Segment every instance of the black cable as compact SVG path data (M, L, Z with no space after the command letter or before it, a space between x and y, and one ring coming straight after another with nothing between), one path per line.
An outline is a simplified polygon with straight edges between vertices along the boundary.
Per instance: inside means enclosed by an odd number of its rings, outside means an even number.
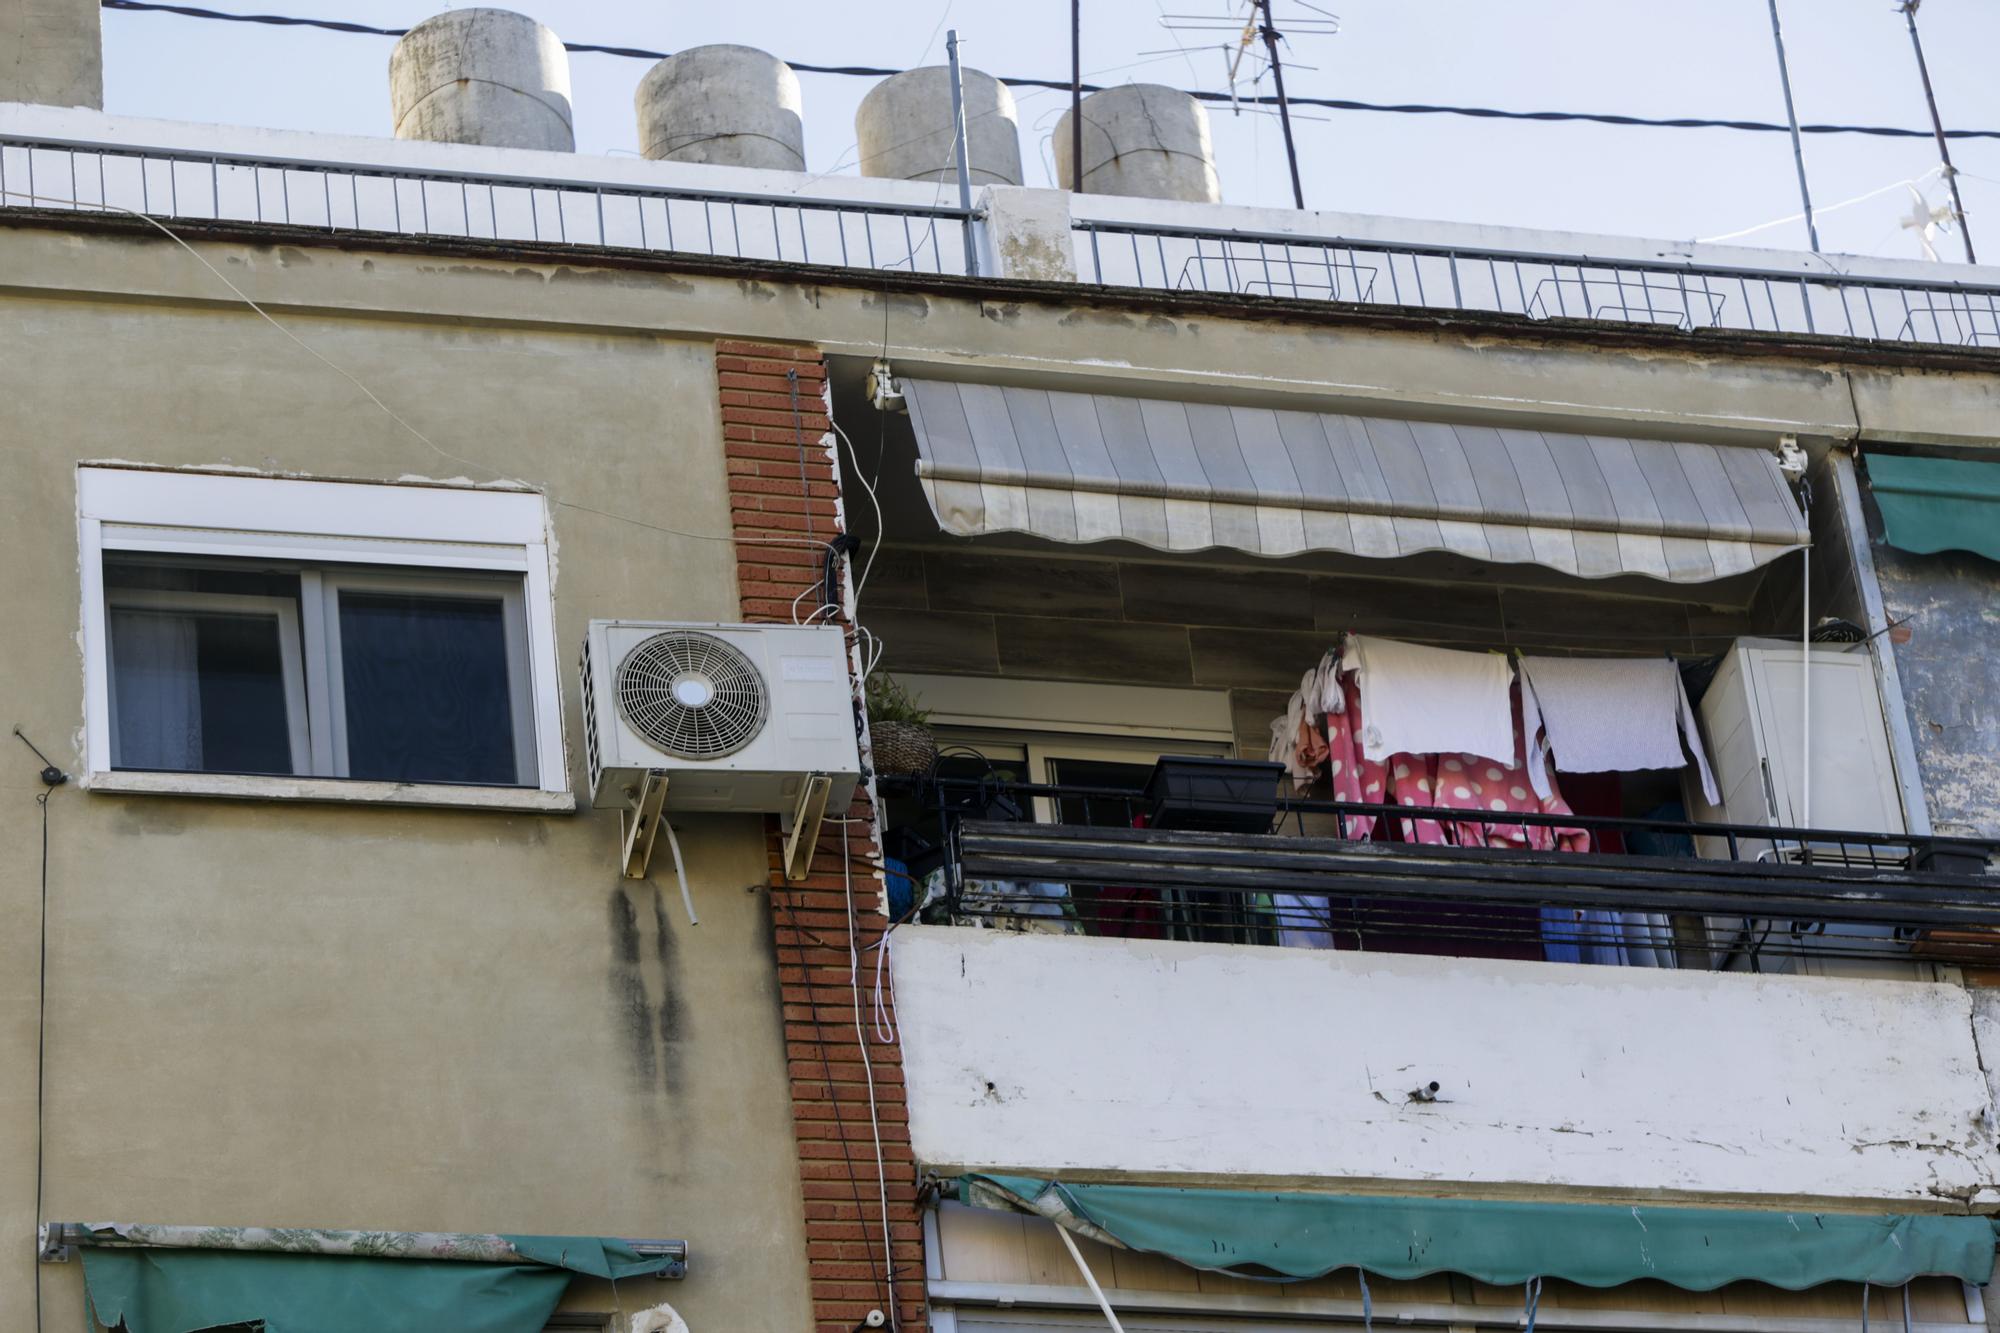
M45 1082L45 1046L47 995L47 948L49 839L48 804L55 784L49 783L35 798L40 807L41 823L40 857L39 986L36 1062L36 1155L34 1220L37 1231L37 1249L34 1290L37 1333L43 1329L42 1291L39 1229L43 1222L45 1162L44 1132Z
M1789 125L1767 121L1698 117L1649 117L1620 114L1558 111L1522 111L1488 107L1417 103L1379 103L1337 98L1291 96L1284 99L1289 106L1407 115L1441 115L1536 122L1579 122L1632 127L1701 129L1708 128L1789 134ZM371 26L344 21L281 15L231 13L194 6L151 2L147 0L100 0L103 9L167 13L190 18L291 27L306 27L345 33L400 37L409 29ZM1833 123L1800 124L1799 131L1806 134L1856 134L1879 137L1933 139L1933 130ZM883 67L786 62L795 72L886 78L905 71ZM565 41L567 51L656 60L665 58L671 53L643 48ZM1209 103L1274 107L1280 100L1274 95L1242 95L1204 90L1182 90L1189 96ZM1001 76L997 81L1006 85L1069 92L1071 81ZM1944 130L1946 139L2000 139L2000 130ZM1103 91L1105 86L1086 83L1079 86L1084 93Z

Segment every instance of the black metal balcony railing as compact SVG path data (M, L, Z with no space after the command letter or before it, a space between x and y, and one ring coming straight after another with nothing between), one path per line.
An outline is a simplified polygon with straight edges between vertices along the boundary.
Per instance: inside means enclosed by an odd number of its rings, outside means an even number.
M1582 961L1641 961L1692 968L1769 970L1777 959L1809 955L1856 960L2000 960L2000 877L1984 873L2000 843L1849 831L1371 805L1280 797L1269 831L1254 833L1142 827L1152 805L1139 790L934 777L883 780L884 793L917 801L938 872L916 894L926 919L1041 931L1271 944L1312 941L1321 947ZM1398 830L1405 820L1435 820L1480 843L1523 829L1583 829L1594 847L1637 845L1646 852L1572 852L1366 840L1347 836L1362 818Z

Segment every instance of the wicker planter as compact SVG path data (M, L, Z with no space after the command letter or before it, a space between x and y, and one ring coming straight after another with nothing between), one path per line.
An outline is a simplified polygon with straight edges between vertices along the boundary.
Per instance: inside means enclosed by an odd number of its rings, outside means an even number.
M933 733L926 727L915 723L892 721L878 721L869 725L875 771L884 774L924 774L929 772L937 756L937 744Z

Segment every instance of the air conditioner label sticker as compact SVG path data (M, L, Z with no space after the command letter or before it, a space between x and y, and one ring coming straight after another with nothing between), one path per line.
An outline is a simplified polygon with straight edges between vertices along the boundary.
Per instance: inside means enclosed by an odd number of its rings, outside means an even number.
M781 656L781 678L786 681L805 682L831 682L837 679L835 659L823 656Z
M803 740L835 740L852 734L852 723L850 719L831 714L793 712L787 715L787 732L791 738Z

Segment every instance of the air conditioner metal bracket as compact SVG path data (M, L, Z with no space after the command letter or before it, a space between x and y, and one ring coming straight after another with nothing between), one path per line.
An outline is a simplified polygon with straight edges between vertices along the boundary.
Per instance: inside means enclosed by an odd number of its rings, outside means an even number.
M655 769L646 772L627 809L620 811L622 842L621 862L624 878L642 879L647 876L655 843L664 820L663 807L669 780L664 771Z
M782 817L785 824L784 871L787 880L794 882L806 879L818 841L833 781L826 774L809 774L801 783L797 806L790 815Z

